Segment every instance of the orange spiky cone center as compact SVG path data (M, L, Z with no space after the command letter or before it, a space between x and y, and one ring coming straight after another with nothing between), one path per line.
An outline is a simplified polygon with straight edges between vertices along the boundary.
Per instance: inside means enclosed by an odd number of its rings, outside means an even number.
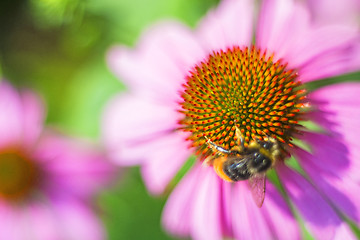
M191 141L191 146L197 148L197 153L205 157L211 153L206 143L207 139L220 146L230 150L237 142L235 132L236 126L240 131L247 145L255 138L262 139L269 137L276 139L284 145L292 146L291 141L301 117L305 90L302 89L295 70L289 69L281 60L274 62L274 56L255 48L244 48L234 47L225 51L214 52L204 61L193 69L187 77L182 95L181 110L183 117L180 121L181 129L191 133L188 139Z

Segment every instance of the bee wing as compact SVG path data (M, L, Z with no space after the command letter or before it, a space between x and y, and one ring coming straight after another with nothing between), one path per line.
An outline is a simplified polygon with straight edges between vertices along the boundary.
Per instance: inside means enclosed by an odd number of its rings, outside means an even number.
M266 184L265 179L265 175L257 175L259 176L255 176L249 179L248 183L253 197L254 201L260 209L264 201L265 196Z

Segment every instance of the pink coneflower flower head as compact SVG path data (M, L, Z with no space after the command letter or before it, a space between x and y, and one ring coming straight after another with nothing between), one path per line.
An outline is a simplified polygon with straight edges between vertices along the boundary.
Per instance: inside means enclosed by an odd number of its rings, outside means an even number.
M43 130L44 109L39 98L29 91L18 92L6 82L2 81L0 85L0 218L0 240L21 240L32 239L36 240L61 239L92 239L97 240L106 238L101 222L97 218L91 206L91 200L98 191L108 183L113 174L110 163L105 162L104 157L87 143L77 140L68 138L52 132Z
M169 232L182 236L191 236L196 239L221 239L225 237L240 239L295 239L302 238L296 216L300 216L307 231L317 239L355 238L340 212L354 223L360 223L359 186L359 165L356 161L358 153L356 124L360 119L357 96L360 92L360 83L343 83L316 89L313 81L346 74L347 79L354 80L356 73L348 73L359 69L359 33L356 25L350 24L332 24L314 23L309 11L301 1L277 0L262 0L259 10L254 2L249 0L225 0L215 9L209 12L194 31L179 23L167 22L156 25L144 34L135 51L124 47L114 47L109 54L109 66L129 86L129 92L113 99L106 110L104 120L104 138L112 159L122 165L140 164L145 183L152 193L161 193L171 188L191 162L186 160L192 155L196 156L196 162L178 184L170 196L164 211L163 224Z

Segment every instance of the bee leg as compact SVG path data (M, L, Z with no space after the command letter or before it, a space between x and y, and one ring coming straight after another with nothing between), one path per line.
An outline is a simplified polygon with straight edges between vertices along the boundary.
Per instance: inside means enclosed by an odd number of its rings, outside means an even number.
M215 149L220 152L228 154L232 153L231 152L231 151L221 147L212 142L212 141L205 136L206 139L208 144L211 147L209 148Z
M239 127L238 129L235 125L236 130L235 128L235 134L238 140L238 146L239 144L242 148L243 149L245 148L244 143L244 138L243 138L241 133L239 129Z

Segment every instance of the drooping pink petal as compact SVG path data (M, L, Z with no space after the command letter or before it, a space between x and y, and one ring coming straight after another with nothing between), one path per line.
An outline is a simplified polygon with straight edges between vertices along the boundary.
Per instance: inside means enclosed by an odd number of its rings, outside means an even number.
M304 225L313 235L317 239L333 239L337 232L344 228L346 223L342 220L340 218L334 210L318 191L304 178L289 168L282 164L278 164L277 168L280 179L287 193L301 215L302 219L304 219Z
M111 158L122 165L131 165L138 164L147 158L148 154L153 151L158 151L167 147L164 138L175 130L178 119L176 110L163 105L159 103L149 101L138 96L128 94L120 96L111 101L105 111L102 124L103 132L103 138L109 154Z
M177 236L185 237L190 235L192 224L191 220L193 208L194 199L196 196L196 188L198 185L198 176L199 168L195 168L187 173L172 192L167 201L163 211L162 223L166 230L170 233Z
M207 56L189 28L178 23L172 22L165 22L158 24L147 30L140 40L136 50L132 50L122 47L115 47L109 51L108 60L111 69L129 86L131 91L135 91L144 96L153 99L157 99L165 104L173 105L172 101L176 100L178 96L178 91L186 76L193 66Z
M266 195L263 206L260 210L265 217L271 231L275 239L284 240L291 239L295 240L296 239L300 239L300 233L298 224L294 216L291 212L290 209L285 200L280 194L278 190L269 182L267 182L266 189ZM283 227L286 226L286 228Z
M313 155L300 149L295 153L299 160L300 164L320 192L327 196L330 201L342 212L349 216L353 221L360 222L360 195L358 194L360 191L360 185L352 179L346 174L346 170L344 170L340 167L336 165L332 165L331 158L337 158L339 154L334 153L329 145L327 149L328 154L320 155L316 153ZM323 166L329 166L326 168L333 168L333 171L329 175L329 172L325 170ZM340 160L346 161L346 152L340 156L345 157ZM331 137L329 137L326 143L331 143Z
M230 190L231 184L223 182L214 172L212 168L197 163L186 175L177 186L170 196L165 207L163 215L163 224L167 230L173 234L180 236L191 236L195 239L223 239L223 236L232 236L231 222L230 216L232 212L228 204L230 201Z
M259 47L275 53L275 57L279 58L283 58L289 63L288 67L298 69L302 81L306 82L322 77L328 77L332 75L338 75L356 69L360 64L356 64L352 59L356 55L351 53L356 45L358 33L358 29L354 26L338 25L329 25L319 26L311 24L309 11L303 5L297 1L281 0L265 0L260 15L256 42ZM325 67L319 68L319 64L325 65ZM348 54L354 55L349 59Z
M351 240L358 240L358 237L355 236L353 231L352 230L349 226L349 225L344 222L336 229L335 235L333 239L336 240L348 239Z
M205 239L214 240L219 240L223 239L223 236L221 220L221 210L222 206L220 204L221 193L220 190L222 180L216 175L211 167L204 166L198 165L200 169L198 179L199 183L196 189L196 194L193 199L194 203L192 211L192 238L199 240Z
M247 184L243 182L237 183L232 194L232 199L231 210L233 218L232 225L233 223L233 229L236 239L287 239L290 237L293 239L298 239L300 235L296 222L291 213L289 208L284 200L271 184L272 183L267 183L268 188L263 206L260 208L255 204ZM285 231L281 222L283 222L287 227Z
M188 143L184 141L181 137L166 137L163 142L164 146L158 145L158 151L153 150L153 151L147 153L147 160L142 166L141 172L144 179L145 183L151 193L158 194L164 192L165 188L174 177L181 167L189 157L191 153L188 149ZM166 170L163 169L166 165Z
M253 35L254 2L249 0L223 0L215 10L209 12L202 20L198 28L198 36L201 40L208 53L222 49L225 50L234 46L250 46Z
M231 202L232 220L234 235L237 239L271 239L272 237L271 229L269 227L262 213L260 208L255 204L252 194L246 182L238 182L234 185ZM261 231L258 230L261 229Z

